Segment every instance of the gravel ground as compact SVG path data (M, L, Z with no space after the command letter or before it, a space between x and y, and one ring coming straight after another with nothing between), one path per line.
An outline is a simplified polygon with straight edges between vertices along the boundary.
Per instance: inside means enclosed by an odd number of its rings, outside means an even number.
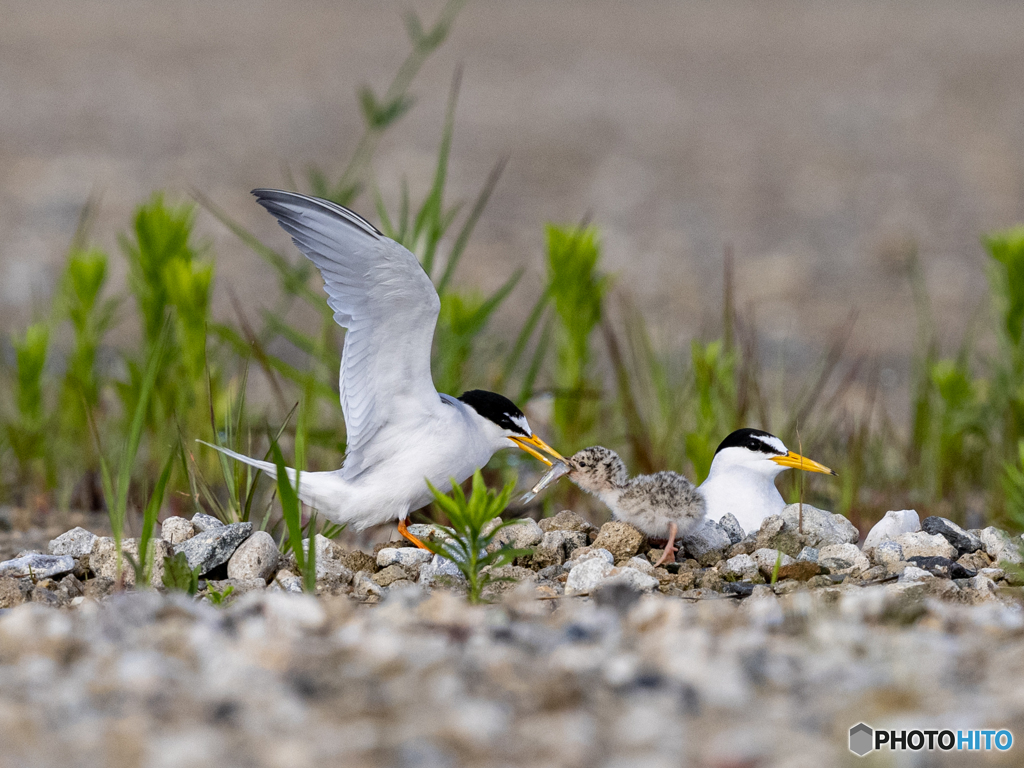
M794 504L747 535L727 518L684 536L675 562L655 569L660 553L629 525L614 520L597 529L570 511L502 529L497 543L534 549L492 575L509 577L486 588L491 605L470 606L453 563L414 548L378 545L373 553L350 550L317 536L317 595L303 594L292 557L280 554L272 538L245 523L225 525L207 515L165 518L155 544L160 558L181 552L201 575L199 598L149 589L117 591L113 541L77 527L47 542L48 553L20 552L0 569L0 766L392 766L712 766L723 768L854 764L846 736L857 722L893 730L1000 729L1024 735L1024 606L1021 540L997 529L964 530L950 520L892 511L864 538L840 515ZM908 753L898 765L963 765L966 756L936 751L923 762ZM987 755L991 765L1018 765L1017 748ZM411 526L421 538L431 535L427 526Z

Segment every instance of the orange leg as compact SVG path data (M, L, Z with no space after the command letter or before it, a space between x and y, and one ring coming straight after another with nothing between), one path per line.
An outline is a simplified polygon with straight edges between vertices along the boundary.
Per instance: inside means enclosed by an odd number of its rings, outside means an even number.
M668 539L662 555L654 567L660 566L667 561L674 562L676 553L675 540L678 530L676 523L670 523Z
M420 539L408 532L407 523L407 518L399 519L398 526L398 532L404 537L417 547L425 550L429 550Z

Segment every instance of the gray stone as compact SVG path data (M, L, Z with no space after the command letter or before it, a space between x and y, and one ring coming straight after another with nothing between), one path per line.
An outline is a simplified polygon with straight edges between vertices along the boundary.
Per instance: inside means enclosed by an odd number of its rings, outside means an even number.
M202 512L198 512L190 519L195 530L200 533L219 527L224 527L224 523L214 516Z
M941 535L954 546L960 555L971 553L983 548L982 540L977 536L966 531L952 521L938 516L928 516L923 522L921 527L927 533Z
M916 556L929 557L943 557L951 559L957 559L956 549L942 536L937 534L930 534L923 531L902 533L895 540L902 548L905 560Z
M998 588L994 581L986 575L980 573L969 579L965 580L965 588L976 593L969 596L969 602L974 603L997 601Z
M985 576L995 582L996 582L1005 578L1005 571L1001 568L988 567L988 568L979 569L977 575Z
M174 552L184 552L191 568L198 568L201 576L214 568L227 562L235 551L252 533L252 523L245 522L211 527L175 547Z
M493 551L507 545L517 549L525 549L532 548L541 542L544 532L535 520L528 518L513 521L511 525L507 525L496 533L488 550Z
M659 583L658 579L652 575L647 574L636 568L628 566L614 568L601 583L602 586L620 583L626 584L635 591L642 593L649 593L657 590Z
M566 532L558 530L543 532L542 539L534 549L532 560L533 567L540 569L551 566L561 566L566 560Z
M568 557L577 549L589 546L589 536L588 532L563 530L560 532L564 535L566 555Z
M592 559L601 559L609 565L614 565L614 558L611 552L602 548L592 548L588 547L575 551L570 559L564 564L563 569L568 572L582 563Z
M885 566L888 566L906 559L902 547L896 541L886 540L878 544L872 552L872 557L875 563Z
M595 527L573 511L569 510L563 510L554 516L549 518L542 519L539 523L540 528L545 532L559 530L563 531L580 532L587 534L592 531Z
M161 537L173 545L181 544L188 539L193 537L197 532L195 527L191 521L182 517L173 516L165 519L161 525Z
M439 555L434 555L431 561L420 566L420 583L425 586L432 585L436 583L445 586L457 586L466 584L465 577L454 562Z
M351 583L354 575L352 570L345 565L345 551L339 544L320 534L315 535L315 569L317 582L326 581L343 584ZM309 550L309 539L303 539L303 551L308 554Z
M751 556L746 554L741 554L727 560L722 568L723 575L731 576L738 579L747 580L751 579L759 573L759 568L757 564Z
M77 527L61 535L49 542L48 547L49 554L57 556L70 556L76 558L91 553L94 541L98 536L80 527Z
M271 578L277 569L280 558L280 552L272 536L265 531L256 531L238 547L228 560L228 579L246 580L251 579L262 579L265 584Z
M615 569L613 564L603 557L590 557L578 562L569 573L565 586L565 593L569 595L588 593L605 579Z
M69 573L75 568L75 562L73 557L69 555L56 555L30 554L0 563L0 577L31 577L37 580Z
M865 539L863 549L868 554L885 540L896 540L901 534L917 532L922 528L918 513L914 510L898 510L887 512L871 529Z
M932 574L925 570L912 565L907 565L901 572L898 578L898 583L908 583L925 581L936 578Z
M365 572L359 572L354 575L353 580L354 593L358 600L375 602L384 596L384 589L379 585L373 581L369 574Z
M816 548L806 546L802 548L797 557L798 561L810 562L817 563L819 559L819 550Z
M116 580L117 568L117 560L115 542L112 537L97 537L89 557L89 567L97 577ZM164 558L173 556L173 549L169 543L160 539L151 539L152 559L151 584L155 586L163 586ZM136 582L135 573L132 563L126 555L137 561L139 556L139 542L137 538L122 539L122 579L125 586L134 586Z
M831 573L842 573L853 574L865 571L870 567L870 561L855 544L846 543L842 544L835 544L822 547L819 551L818 563L821 567L828 568Z
M431 552L415 547L403 547L399 548L387 547L377 552L377 563L379 567L386 568L391 565L398 565L406 567L414 567L418 572L418 566L431 560L433 556Z
M651 561L645 558L639 556L635 556L625 563L624 567L634 568L647 575L654 576L655 574L655 568Z
M636 555L646 538L644 534L628 523L615 520L604 524L593 543L593 547L605 549L612 553L616 562L623 562Z
M798 527L800 520L800 504L791 504L784 509L781 515L785 524L785 530L796 532L800 537L803 546L818 548L834 544L855 543L859 540L859 531L847 518L840 514L817 509L807 504L802 504L802 532Z
M795 562L793 558L778 550L767 548L760 548L751 555L752 560L756 563L760 572L766 579L770 579L777 563L781 566L789 565Z
M285 569L278 572L274 578L274 580L268 588L272 591L282 591L297 594L301 594L303 591L302 579L297 575Z
M390 564L370 577L375 583L382 587L386 587L400 580L409 580L409 573L403 566L396 564Z
M1022 564L1021 548L1022 540L1016 537L1012 537L1004 531L991 526L979 531L979 537L987 554L991 557L996 564L1004 561L1014 564Z
M700 527L683 537L682 540L686 553L702 565L709 566L721 560L727 549L731 547L733 542L728 534L718 524L711 520L705 520Z
M744 530L734 515L730 513L727 513L718 520L718 525L729 537L732 544L737 544L743 540L745 536Z

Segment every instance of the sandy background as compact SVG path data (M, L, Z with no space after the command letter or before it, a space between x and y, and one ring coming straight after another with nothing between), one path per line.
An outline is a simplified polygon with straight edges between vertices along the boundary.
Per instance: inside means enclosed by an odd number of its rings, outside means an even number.
M859 311L851 349L881 357L890 387L900 386L914 335L914 316L905 271L907 255L917 248L947 341L952 346L986 291L980 233L1024 221L1024 5L1010 2L637 2L475 1L459 17L452 37L413 85L418 104L382 146L374 167L384 196L394 199L403 173L420 193L428 185L447 90L456 65L465 67L452 161L451 199L470 198L500 155L512 158L462 267L462 280L496 286L518 264L542 270L543 223L592 217L604 232L606 268L618 274L618 288L640 299L666 344L679 345L718 323L723 247L735 248L740 302L754 309L770 350L812 362L852 308ZM103 194L95 239L113 250L134 206L157 188L185 196L192 187L203 191L252 229L284 248L287 240L248 195L250 187L285 185L284 167L340 169L360 132L354 89L368 82L381 92L408 48L400 13L411 4L430 20L439 3L347 2L0 2L0 329L14 329L45 303L81 206L92 191ZM272 274L213 219L200 213L200 228L219 255L218 314L227 317L226 284L256 304L273 289ZM518 294L529 304L537 281ZM355 206L375 220L370 202Z

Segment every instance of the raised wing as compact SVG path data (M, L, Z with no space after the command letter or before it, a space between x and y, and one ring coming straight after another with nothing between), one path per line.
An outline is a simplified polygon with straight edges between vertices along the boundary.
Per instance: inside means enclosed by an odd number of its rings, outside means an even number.
M336 323L347 329L339 378L341 403L347 431L348 448L344 473L355 476L374 460L365 452L370 439L391 420L399 420L403 413L421 412L439 407L441 402L432 381L430 365L431 342L441 303L435 289L414 255L356 214L330 201L274 189L256 189L252 193L290 235L298 248L321 271Z

